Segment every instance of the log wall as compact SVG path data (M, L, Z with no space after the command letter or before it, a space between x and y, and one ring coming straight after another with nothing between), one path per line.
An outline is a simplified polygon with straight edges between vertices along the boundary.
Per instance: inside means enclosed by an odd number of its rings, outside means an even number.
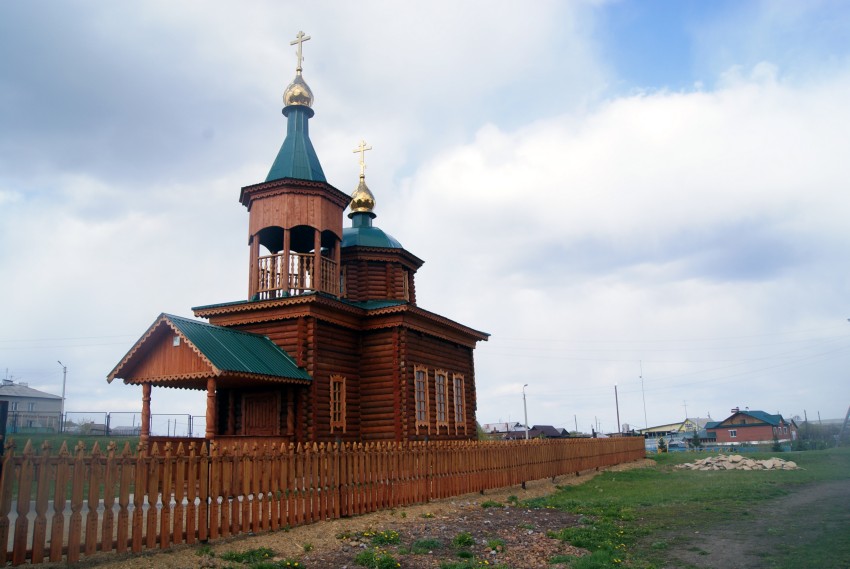
M400 263L383 261L382 262L361 260L345 262L345 293L346 299L357 302L364 302L370 300L413 300L414 289L413 284L412 272Z
M312 441L329 440L351 441L359 440L361 428L361 401L359 366L360 359L358 334L352 330L322 321L316 321L314 345L316 345L313 381L311 386L313 403L311 409L313 423L315 427L315 435ZM345 378L346 395L345 431L335 428L332 433L330 426L331 411L330 406L330 375L339 375Z
M401 386L397 378L399 351L399 332L396 327L363 333L361 340L360 382L361 398L361 439L365 441L386 440L402 440L402 423L404 419L404 408L400 405Z
M407 330L403 347L405 365L404 370L404 382L407 387L407 396L403 402L404 414L412 419L405 438L409 440L425 440L426 433L430 440L477 439L476 424L476 411L477 407L474 370L473 350L468 347L438 339L420 332ZM415 410L415 402L413 385L414 377L414 369L416 365L428 368L429 414L429 432L416 434L412 422ZM448 410L449 427L437 429L437 420L435 374L438 369L446 372L448 377ZM455 401L451 381L455 373L464 376L465 402L464 425L456 425L454 407Z

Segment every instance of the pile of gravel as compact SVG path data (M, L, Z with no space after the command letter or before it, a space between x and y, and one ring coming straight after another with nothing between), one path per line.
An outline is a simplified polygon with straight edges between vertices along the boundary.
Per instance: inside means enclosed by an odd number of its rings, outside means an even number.
M675 468L681 469L706 471L727 470L795 470L799 468L795 462L773 457L765 460L755 460L741 456L742 455L720 455L708 457L691 463L677 465Z

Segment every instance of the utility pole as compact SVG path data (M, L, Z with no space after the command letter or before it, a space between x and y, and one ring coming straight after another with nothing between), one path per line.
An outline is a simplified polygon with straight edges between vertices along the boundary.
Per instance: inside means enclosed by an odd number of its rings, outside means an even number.
M525 384L522 389L523 397L524 417L525 435L525 439L528 440L529 438L529 428L528 424L527 413L526 398L525 389L529 384Z
M621 429L619 410L618 399L617 384L615 383L614 389L615 393L615 397L616 413L617 417L618 433L622 433L622 427Z
M645 419L645 429L648 429L648 424L646 408L645 396L644 385L644 381L642 373L642 360L639 360L641 386L643 403L643 407Z
M59 432L64 432L64 415L65 399L66 389L67 367L61 361L57 360L57 361L61 367L62 365L63 375L62 391L60 412L59 421Z

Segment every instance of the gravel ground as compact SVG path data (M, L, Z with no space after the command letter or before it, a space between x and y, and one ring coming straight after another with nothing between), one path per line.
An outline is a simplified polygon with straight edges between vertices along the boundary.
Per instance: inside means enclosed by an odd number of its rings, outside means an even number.
M362 534L371 532L392 531L399 533L399 543L382 548L397 559L401 569L438 568L441 561L460 561L451 540L460 532L469 532L475 543L466 549L479 561L486 560L490 566L502 564L513 569L558 568L548 562L554 555L582 555L587 552L546 536L548 531L557 531L576 523L576 515L556 510L533 510L508 504L508 498L514 496L521 501L554 493L556 486L582 484L599 472L589 471L577 476L573 475L526 483L525 490L518 486L489 491L484 495L472 494L419 505L324 522L253 536L240 536L202 546L179 546L166 551L136 555L98 554L82 562L76 566L103 569L133 569L150 568L177 569L214 568L224 566L218 557L225 552L242 551L264 547L273 550L279 559L294 560L304 569L355 567L354 557L366 548L370 540ZM426 553L414 554L408 550L414 542L423 539L437 539L442 545ZM623 470L654 465L654 461L646 459L612 467L606 470ZM486 501L499 502L504 507L481 507ZM503 547L489 548L497 540L504 542ZM213 555L200 554L206 550Z

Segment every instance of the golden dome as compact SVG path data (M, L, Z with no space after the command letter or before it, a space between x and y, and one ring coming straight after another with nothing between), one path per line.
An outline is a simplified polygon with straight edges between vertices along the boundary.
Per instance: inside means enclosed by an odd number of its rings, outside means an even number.
M289 85L284 92L283 99L284 106L297 105L311 107L314 99L312 92L304 80L299 69L294 80Z
M353 193L350 205L351 213L372 213L375 206L375 200L374 196L365 183L365 177L361 175L359 185Z

